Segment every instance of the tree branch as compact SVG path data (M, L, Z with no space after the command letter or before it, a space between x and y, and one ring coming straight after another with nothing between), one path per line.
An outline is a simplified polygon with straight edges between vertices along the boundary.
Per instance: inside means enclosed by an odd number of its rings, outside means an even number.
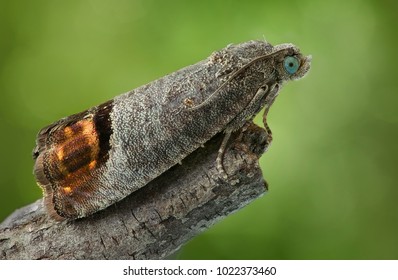
M264 130L251 123L243 133L240 131L231 136L229 147L224 156L224 166L230 178L227 182L219 178L216 166L216 157L223 135L219 134L184 160L182 164L175 166L158 178L118 203L89 217L73 221L57 222L48 217L44 210L41 200L17 210L0 225L0 259L162 259L177 251L184 243L222 218L241 208L265 192L267 187L258 164L258 159L268 146L271 137Z

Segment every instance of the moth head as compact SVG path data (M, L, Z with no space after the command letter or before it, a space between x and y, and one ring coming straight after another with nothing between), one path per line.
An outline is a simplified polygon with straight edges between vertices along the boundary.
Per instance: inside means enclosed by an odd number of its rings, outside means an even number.
M275 69L277 72L278 76L281 81L296 80L301 78L305 76L309 70L311 66L311 56L305 56L301 54L299 49L295 46L291 44L282 44L274 47L273 52L275 55Z

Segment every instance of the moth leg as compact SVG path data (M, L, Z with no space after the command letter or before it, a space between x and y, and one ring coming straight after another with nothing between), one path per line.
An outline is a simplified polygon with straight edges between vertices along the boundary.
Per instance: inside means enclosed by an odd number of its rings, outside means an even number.
M270 92L271 92L271 96L269 101L266 103L268 103L263 114L262 119L264 127L265 130L267 135L266 144L264 152L266 152L270 146L272 142L273 138L272 136L272 132L270 128L267 123L267 116L270 108L275 99L276 95L277 95L280 88L280 85L277 83L272 86Z
M223 160L227 145L231 135L234 130L229 130L224 132L224 137L218 151L218 155L216 161L216 167L218 172L223 179L226 180L228 179L228 175L225 170L223 164ZM239 143L242 139L243 134L247 129L250 125L250 122L246 121L242 127L241 131L237 139ZM268 130L266 131L268 132L269 129L267 125Z
M267 151L270 146L272 142L273 137L272 136L272 132L267 123L265 121L264 123L264 127L267 135L265 148L264 153Z
M248 120L252 120L256 113L260 111L265 101L265 98L269 90L269 85L265 85L258 89L255 95L246 108L228 124L227 128L224 131L225 134L219 149L218 151L218 155L216 160L216 164L218 172L223 179L226 180L228 179L228 175L225 170L223 164L223 160L225 152L231 133L243 127L243 131L245 129L244 127ZM268 133L269 127L267 131Z
M225 132L222 142L218 151L218 155L216 161L216 167L219 174L224 180L227 180L228 179L228 175L225 170L223 164L223 160L224 156L228 141L231 135L231 131L226 131L228 132Z

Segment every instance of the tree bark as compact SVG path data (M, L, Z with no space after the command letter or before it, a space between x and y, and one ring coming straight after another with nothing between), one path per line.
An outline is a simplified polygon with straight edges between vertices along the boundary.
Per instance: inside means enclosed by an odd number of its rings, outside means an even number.
M223 137L222 133L216 136L184 160L181 165L175 166L150 183L114 205L89 217L77 220L59 222L52 219L46 213L41 200L17 210L0 225L0 259L161 259L166 258L175 252L184 244L200 232L208 228L222 218L243 207L251 201L265 193L267 185L263 178L258 162L259 157L265 152L271 140L271 134L251 123L248 126L232 135L223 160L224 167L229 176L228 180L220 179L216 166L217 153Z

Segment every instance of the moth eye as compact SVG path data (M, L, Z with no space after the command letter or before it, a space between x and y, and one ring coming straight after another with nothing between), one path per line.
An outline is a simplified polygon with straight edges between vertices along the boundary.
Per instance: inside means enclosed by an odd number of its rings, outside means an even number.
M287 56L284 60L284 69L285 69L287 73L291 75L296 73L299 67L299 61L296 57L292 56Z

